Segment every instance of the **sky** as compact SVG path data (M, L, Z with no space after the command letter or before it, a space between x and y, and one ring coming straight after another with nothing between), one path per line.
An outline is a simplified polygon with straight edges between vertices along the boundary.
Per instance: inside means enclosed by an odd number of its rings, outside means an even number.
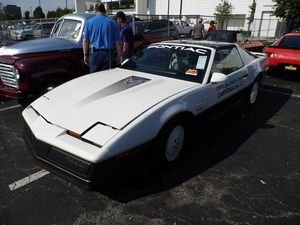
M36 7L40 6L39 5L39 1L40 1L42 9L45 14L46 15L48 11L53 11L57 9L58 7L65 8L66 6L66 1L67 1L68 8L75 8L75 0L1 0L0 1L4 6L7 5L16 5L20 7L21 7L22 12L22 16L24 16L24 12L27 11L31 12L31 16ZM31 6L31 10L30 8Z

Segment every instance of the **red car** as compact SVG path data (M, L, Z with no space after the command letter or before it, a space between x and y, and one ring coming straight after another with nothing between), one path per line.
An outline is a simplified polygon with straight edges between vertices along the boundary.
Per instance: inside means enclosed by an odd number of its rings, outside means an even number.
M288 71L294 71L300 73L300 33L290 33L285 35L273 44L264 50L264 52L266 55L268 63L269 68L275 71L281 70Z

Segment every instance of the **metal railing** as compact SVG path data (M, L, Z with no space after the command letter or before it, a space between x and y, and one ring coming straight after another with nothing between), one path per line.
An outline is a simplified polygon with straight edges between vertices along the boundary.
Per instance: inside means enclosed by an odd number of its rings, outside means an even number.
M281 37L285 32L286 28L286 24L284 20L280 19L256 19L249 25L245 15L234 16L229 19L224 20L222 23L214 16L204 15L182 15L181 19L186 22L191 29L196 24L200 17L203 18L203 23L206 31L208 30L210 20L215 20L217 29L232 30L238 30L247 33L248 38L266 40L275 39ZM55 22L58 18L53 18L49 19L40 19L20 20L0 21L0 43L7 41L16 41L40 38L46 37L50 34L48 29L47 33L43 34L43 28L39 33L36 28L40 24L51 22ZM140 20L167 19L174 21L179 20L180 15L159 15L137 14L128 15L128 20L132 25L134 31L135 29L135 21Z

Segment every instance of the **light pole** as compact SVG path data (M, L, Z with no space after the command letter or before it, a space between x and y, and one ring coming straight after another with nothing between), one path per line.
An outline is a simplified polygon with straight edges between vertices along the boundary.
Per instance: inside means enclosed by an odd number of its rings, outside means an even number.
M41 3L40 0L39 1L39 7L41 7Z
M180 14L179 19L181 22L182 14L182 0L180 0Z
M68 4L67 0L66 1L66 9L68 9Z
M168 30L168 38L169 36L169 12L170 4L170 0L168 0L167 14Z

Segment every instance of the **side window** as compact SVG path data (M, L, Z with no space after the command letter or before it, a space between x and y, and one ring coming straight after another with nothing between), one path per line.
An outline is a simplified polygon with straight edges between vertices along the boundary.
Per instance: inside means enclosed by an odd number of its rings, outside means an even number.
M150 23L152 24L148 24L148 25L145 29L145 33L153 33L156 29L155 23Z
M217 50L215 56L214 61L212 67L212 72L218 72L226 74L226 75L231 73L243 67L243 62L236 47L233 47L229 48Z
M188 24L184 21L182 21L182 25L184 26L188 26Z
M257 58L256 56L251 53L247 51L242 48L239 48L240 53L242 58L245 63L245 64L249 64L250 63Z

